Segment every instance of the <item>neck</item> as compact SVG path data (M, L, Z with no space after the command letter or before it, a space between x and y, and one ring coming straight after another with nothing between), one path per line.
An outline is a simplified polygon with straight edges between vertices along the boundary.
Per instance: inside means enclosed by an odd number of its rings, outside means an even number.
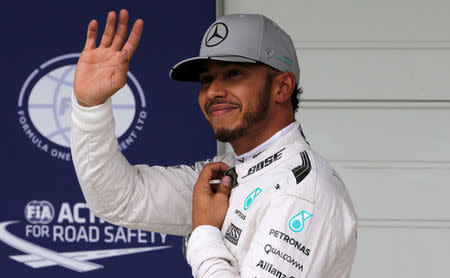
M288 118L282 121L272 121L269 123L263 121L253 126L248 130L246 135L230 143L236 155L239 156L250 151L266 141L276 133L290 124L295 121L294 117Z

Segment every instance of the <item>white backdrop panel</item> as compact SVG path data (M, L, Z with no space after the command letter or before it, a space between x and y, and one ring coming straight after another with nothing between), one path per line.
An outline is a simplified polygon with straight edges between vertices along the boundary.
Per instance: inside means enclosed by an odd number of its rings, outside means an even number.
M430 50L422 49L377 49L373 48L357 49L342 48L338 49L296 49L301 68L301 74L300 83L304 90L303 99L319 99L342 100L346 99L373 100L442 100L450 101L450 49L434 49Z
M442 181L450 181L450 163L440 165L423 163L417 163L417 165L408 165L386 161L376 165L372 163L354 162L350 165L331 161L345 182L353 201L359 219L366 221L393 221L398 223L389 223L389 225L404 225L415 226L410 223L402 223L399 219L416 222L417 225L441 225L429 221L448 221L450 229L450 211L448 205L450 190L448 183ZM366 225L377 225L380 223L374 222Z
M399 278L410 277L447 277L450 272L450 264L448 263L450 256L450 244L449 229L414 229L416 230L397 228L360 228L358 232L358 247L357 254L352 271L352 277L368 278L391 277Z
M403 161L450 161L450 136L449 129L450 111L448 104L400 103L364 103L342 102L338 103L324 102L304 102L297 115L304 129L306 135L311 141L314 147L331 160L365 160L382 161L386 160Z
M294 41L298 40L305 41L352 41L356 42L367 41L409 41L413 42L422 41L433 41L437 43L450 43L450 2L446 0L381 0L375 1L343 0L339 1L329 0L318 1L314 0L285 0L281 1L265 0L225 0L224 5L225 14L234 13L261 13L269 16L291 35Z

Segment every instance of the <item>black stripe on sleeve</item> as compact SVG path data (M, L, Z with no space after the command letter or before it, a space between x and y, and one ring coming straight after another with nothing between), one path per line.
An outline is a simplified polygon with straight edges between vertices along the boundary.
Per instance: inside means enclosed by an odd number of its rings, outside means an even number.
M308 155L306 151L304 151L300 153L300 154L302 161L302 165L300 165L292 169L293 174L296 179L296 183L299 184L309 173L311 169L311 164Z

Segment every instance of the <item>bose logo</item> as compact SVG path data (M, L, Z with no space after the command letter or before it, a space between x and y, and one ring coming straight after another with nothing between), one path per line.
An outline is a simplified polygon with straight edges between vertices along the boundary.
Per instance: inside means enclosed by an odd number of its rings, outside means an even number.
M241 178L245 178L252 174L253 174L268 166L274 162L282 158L282 151L286 148L284 148L279 151L263 160L258 163L250 168L249 169L247 175L246 175Z

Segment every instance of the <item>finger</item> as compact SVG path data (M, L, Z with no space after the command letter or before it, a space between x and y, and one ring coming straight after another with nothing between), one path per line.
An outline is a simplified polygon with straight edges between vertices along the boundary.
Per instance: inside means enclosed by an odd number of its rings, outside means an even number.
M126 50L123 50L121 53L123 61L123 62L127 63L129 61L128 58L128 54Z
M139 43L143 28L143 21L142 19L138 19L134 24L129 37L122 50L126 50L128 54L128 60L130 60L132 55L133 55Z
M210 184L211 191L214 193L216 193L218 188L220 185L220 183L214 183Z
M231 189L231 184L232 182L231 177L227 176L224 176L218 188L216 193L218 194L222 194L226 196L227 199L230 195Z
M98 25L96 20L91 20L91 21L88 26L87 36L85 45L85 49L89 50L94 49L95 49L96 45L97 35Z
M198 179L199 181L201 180L209 183L210 180L215 179L222 178L224 173L229 167L228 165L222 162L213 162L215 163L210 163L205 165L202 170Z
M128 11L124 9L122 9L119 14L119 18L116 33L113 39L113 41L111 47L115 50L120 50L126 38L128 25Z
M225 170L229 168L225 163L219 162L213 162L215 163L206 164L203 168L194 187L194 192L207 192L210 194L215 193L218 185L213 185L209 182L214 179L221 179L223 176L224 168Z
M105 28L100 45L103 47L108 47L111 45L115 31L115 26L116 16L115 12L112 11L108 13L107 20Z

